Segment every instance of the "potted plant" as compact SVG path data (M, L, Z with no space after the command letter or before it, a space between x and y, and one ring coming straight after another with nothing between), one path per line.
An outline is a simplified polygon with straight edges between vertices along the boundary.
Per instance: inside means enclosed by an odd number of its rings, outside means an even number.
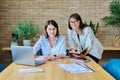
M31 44L31 40L34 38L38 31L38 25L32 23L32 21L22 21L18 22L18 28L17 32L19 37L23 39L23 45L26 46L30 46ZM27 43L26 44L26 42L27 42Z
M97 32L99 27L99 23L97 21L96 25L91 19L88 25L92 28L92 29L95 35L96 35ZM85 24L87 24L86 21Z
M110 2L109 8L110 14L110 16L105 16L103 19L102 17L102 21L104 21L105 25L109 26L108 25L116 26L120 26L120 2L116 0L117 1L114 1Z
M110 16L106 16L101 19L103 22L104 20L104 22L106 26L110 25L114 27L120 27L120 4L119 0L115 0L109 3L111 4L109 6ZM120 45L120 40L120 36L115 33L115 37L113 39L113 44L115 47L119 47ZM119 44L119 45L117 45L115 44ZM119 33L120 33L120 32L119 31Z

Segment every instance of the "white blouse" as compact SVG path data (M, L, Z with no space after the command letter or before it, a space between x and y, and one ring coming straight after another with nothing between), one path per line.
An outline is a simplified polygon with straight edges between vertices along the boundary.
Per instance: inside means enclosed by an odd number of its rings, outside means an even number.
M36 52L40 50L38 49L42 49L42 52L43 56L48 56L50 54L56 55L59 54L63 54L65 57L66 53L66 41L64 36L60 36L56 38L55 47L54 45L52 52L51 49L49 41L45 36L46 35L41 35L39 39L35 44L33 48L34 52L34 54L38 53Z

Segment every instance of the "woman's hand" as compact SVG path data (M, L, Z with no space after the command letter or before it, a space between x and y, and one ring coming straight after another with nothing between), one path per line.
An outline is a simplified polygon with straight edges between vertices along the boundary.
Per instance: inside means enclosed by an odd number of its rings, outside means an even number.
M73 55L75 51L73 50L71 51L69 51L69 56L71 57L75 57L77 55Z
M56 58L53 56L44 56L43 59L44 61L53 60Z
M49 60L49 56L44 56L42 60L43 62L47 62Z
M74 54L72 55L76 58L84 58L85 56L86 55L80 54L81 55Z
M64 55L62 54L58 54L57 53L56 58L64 58Z
M49 60L54 60L56 58L53 56L49 56Z
M48 61L49 60L54 60L60 58L64 58L64 55L60 54L53 56L44 56L42 60L44 62Z

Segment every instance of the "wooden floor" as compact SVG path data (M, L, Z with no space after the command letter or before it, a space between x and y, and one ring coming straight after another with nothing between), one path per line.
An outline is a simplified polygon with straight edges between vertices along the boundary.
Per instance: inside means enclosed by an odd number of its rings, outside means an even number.
M99 63L102 67L108 60L115 58L119 58L120 60L120 49L119 51L115 50L117 51L104 51L102 56L103 56L101 60L100 59Z

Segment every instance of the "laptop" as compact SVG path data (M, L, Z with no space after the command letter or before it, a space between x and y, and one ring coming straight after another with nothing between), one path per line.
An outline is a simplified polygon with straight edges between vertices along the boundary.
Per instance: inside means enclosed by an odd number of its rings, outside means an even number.
M17 64L20 64L32 66L37 66L42 64L45 62L40 61L36 61L34 57L33 51L33 47L29 46L11 46L12 54L13 62Z

